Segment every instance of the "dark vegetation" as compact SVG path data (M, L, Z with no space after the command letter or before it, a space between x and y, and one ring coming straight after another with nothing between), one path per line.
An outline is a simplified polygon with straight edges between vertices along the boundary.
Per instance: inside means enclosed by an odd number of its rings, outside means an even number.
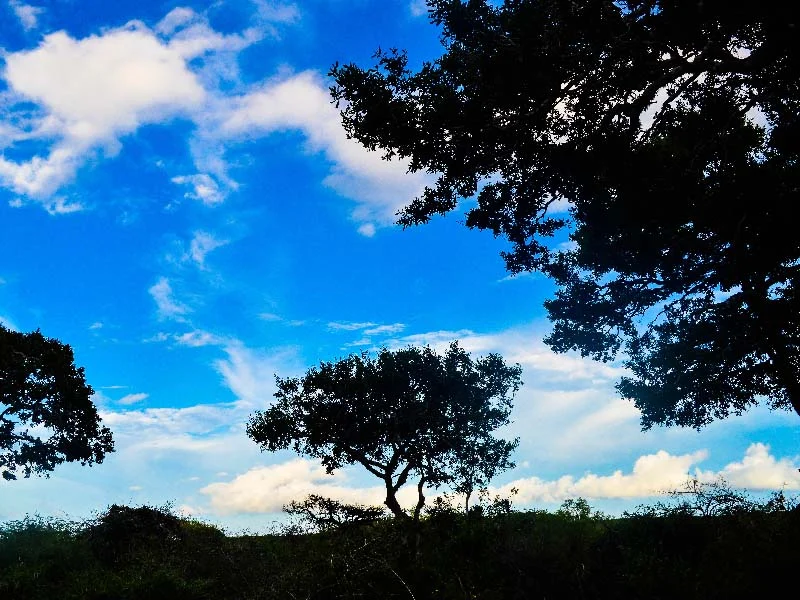
M495 430L509 423L513 395L521 386L519 365L507 366L497 353L475 360L454 341L441 356L429 347L410 347L394 351L383 349L374 357L365 352L310 368L303 378L277 378L276 402L266 410L254 413L248 423L247 434L267 452L290 448L299 454L319 459L329 475L344 465L358 464L382 481L386 491L385 506L398 518L407 518L395 495L407 482L416 480L418 499L411 518L418 520L425 502L423 488L438 488L444 485L469 496L476 490L487 485L496 474L514 466L509 457L519 441L508 441L492 436Z
M575 350L599 360L624 359L631 372L619 382L618 391L641 410L643 428L658 424L700 427L761 402L800 413L800 241L793 216L800 188L800 38L795 4L780 1L732 2L725 0L427 0L430 18L442 36L443 55L413 71L404 51L378 51L375 66L334 65L332 90L348 134L372 150L410 159L410 170L431 172L436 181L398 215L402 226L419 225L457 208L460 199L476 198L465 225L505 237L511 246L504 256L509 272L540 271L552 278L559 290L545 305L555 329L545 341L557 352ZM559 201L569 202L569 214L554 211ZM569 234L572 246L559 246Z
M5 480L15 480L20 473L27 477L34 473L47 475L63 462L78 462L84 465L101 463L106 455L114 450L111 431L102 425L96 406L92 402L93 389L86 383L83 367L76 367L72 348L56 339L47 338L38 331L27 333L12 331L0 324L0 476ZM47 433L31 432L32 428L42 429Z
M365 521L357 509L355 522L332 525L314 520L313 512L293 511L301 519L270 534L226 536L214 526L175 516L168 508L114 506L88 523L74 523L38 517L7 523L0 528L0 596L4 599L116 599L384 598L501 599L528 598L723 598L760 597L794 581L800 552L796 542L800 533L800 513L781 493L764 502L756 502L724 486L697 486L666 501L614 519L593 511L584 500L569 500L556 512L512 510L509 500L485 498L466 513L443 499L434 503L419 522L382 518Z

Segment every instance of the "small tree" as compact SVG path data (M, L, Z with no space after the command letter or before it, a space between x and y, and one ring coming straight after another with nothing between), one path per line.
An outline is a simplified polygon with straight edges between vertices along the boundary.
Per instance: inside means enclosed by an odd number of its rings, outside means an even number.
M445 485L471 491L475 484L487 481L498 472L513 467L509 457L519 440L507 441L493 437L492 432L501 426L508 424L512 397L521 385L519 365L507 366L499 355L492 354L474 361L455 341L442 357L429 348L410 347L396 351L382 350L374 358L365 352L310 369L303 378L276 378L278 403L251 416L246 433L265 450L274 451L291 447L296 453L320 459L329 474L344 465L359 464L384 482L386 492L385 505L397 517L407 517L397 499L398 490L411 479L417 479L418 500L412 516L417 520L425 501L423 489L426 485L435 488Z
M83 465L102 462L105 455L114 449L111 430L101 426L97 409L90 399L94 391L85 381L83 368L75 368L72 349L58 340L46 338L38 331L25 334L9 330L0 324L0 474L4 480L15 480L20 470L28 478L32 473L47 474L60 463L78 461Z

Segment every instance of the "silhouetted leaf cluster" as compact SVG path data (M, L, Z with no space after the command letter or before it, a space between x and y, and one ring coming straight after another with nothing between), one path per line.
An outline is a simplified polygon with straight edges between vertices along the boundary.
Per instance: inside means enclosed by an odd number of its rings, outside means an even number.
M332 91L348 133L368 148L409 159L411 170L435 173L436 181L398 215L405 227L454 210L460 198L477 197L477 205L467 211L466 225L507 237L513 248L504 255L510 272L541 270L560 286L546 306L555 328L546 341L558 352L573 350L606 362L622 354L630 371L617 388L641 410L643 428L661 424L699 427L767 399L771 407L800 409L800 243L794 213L800 198L800 39L793 3L665 0L428 0L430 19L440 30L445 53L413 72L403 51L378 52L374 68L335 64ZM568 231L573 246L561 244Z
M110 430L102 426L97 410L92 401L93 389L85 383L84 369L75 367L72 349L55 339L45 338L38 330L27 334L17 332L0 325L0 475L7 480L15 480L20 470L26 478L34 473L46 475L62 462L79 462L84 465L102 462L107 453L113 452L114 446Z

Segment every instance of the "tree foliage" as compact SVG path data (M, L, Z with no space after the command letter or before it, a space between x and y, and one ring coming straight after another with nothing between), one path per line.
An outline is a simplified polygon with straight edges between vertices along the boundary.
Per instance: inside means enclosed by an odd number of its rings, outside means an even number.
M295 500L284 506L284 512L297 518L300 526L312 531L325 531L337 529L351 525L357 525L371 523L386 517L385 509L381 507L345 503L315 494L310 494L303 501Z
M61 463L78 461L83 465L102 462L106 454L114 450L110 429L102 426L97 410L91 399L94 390L85 382L84 369L75 367L72 349L55 339L45 338L38 330L27 334L11 331L0 324L0 473L3 479L14 480L20 471L27 477L34 473L47 474Z
M579 350L582 355L606 361L623 354L631 373L617 387L641 409L643 428L656 424L701 426L767 399L772 408L800 408L800 303L797 286L800 269L800 242L793 213L800 182L800 38L793 4L774 1L734 3L717 0L506 0L500 5L483 0L428 0L430 20L441 29L444 54L413 73L403 51L378 52L375 68L335 64L333 97L340 107L346 132L368 147L410 159L410 170L435 172L439 179L398 215L402 226L418 224L455 209L458 199L477 195L477 205L467 212L466 225L505 236L513 246L504 256L510 272L539 270L551 276L560 288L546 306L555 328L547 341L555 351ZM558 249L567 231L575 248Z
M491 432L509 423L512 397L520 386L520 366L507 366L499 355L493 354L474 360L455 341L441 357L431 348L411 347L394 351L383 349L374 358L366 353L353 355L335 362L324 362L308 371L303 378L277 378L276 404L252 415L246 433L266 451L290 448L300 454L320 459L329 474L346 465L359 464L383 481L386 491L385 504L397 518L406 516L395 495L410 480L417 479L418 501L413 515L417 519L424 504L423 488L453 485L465 493L486 482L499 472L514 465L508 458L519 441L508 441L494 437Z

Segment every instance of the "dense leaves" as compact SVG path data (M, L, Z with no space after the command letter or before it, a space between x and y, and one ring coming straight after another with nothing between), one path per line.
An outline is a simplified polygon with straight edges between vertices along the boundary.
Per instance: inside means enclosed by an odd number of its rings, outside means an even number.
M477 195L477 205L468 211L466 225L505 236L513 246L505 256L509 271L542 270L560 285L556 297L545 304L555 328L547 341L556 351L579 350L583 355L610 361L622 350L632 373L618 384L620 393L635 400L646 428L654 424L704 425L714 419L741 412L765 397L772 407L800 409L800 307L797 288L800 266L800 242L793 213L800 181L800 38L793 4L769 0L753 3L671 0L506 0L503 4L481 0L428 0L431 21L441 29L445 54L413 73L403 52L379 52L375 68L363 69L353 64L333 66L333 98L339 103L347 132L370 148L410 159L411 169L434 172L439 179L399 215L401 225L418 224L454 209L458 199ZM573 249L559 244L568 230Z
M86 524L30 519L0 525L0 597L6 599L153 600L288 599L436 598L445 600L546 598L551 599L719 599L785 596L795 580L800 551L796 542L800 529L800 510L750 502L717 516L699 516L676 505L673 511L647 511L616 519L600 515L579 499L565 504L558 512L469 511L441 508L415 525L394 519L333 529L313 535L299 535L291 530L275 535L226 536L211 526L147 509L119 507Z
M425 501L422 488L452 485L465 493L482 486L497 473L514 465L508 458L518 442L495 438L491 432L508 423L512 397L521 384L519 366L506 366L499 355L491 354L475 361L454 342L442 357L431 349L411 347L395 351L383 349L374 358L367 354L355 355L310 369L303 378L277 378L277 402L267 410L255 413L248 423L247 434L269 452L290 447L300 454L320 459L329 474L344 465L359 464L385 483L386 505L398 518L406 515L396 498L397 491L410 480L417 478L418 502L413 515L418 518Z
M114 447L110 430L101 426L97 410L91 399L94 390L86 384L83 368L75 368L72 349L58 340L45 338L39 331L25 334L9 330L0 324L0 473L5 480L15 480L20 472L27 478L34 473L48 473L61 463L77 461L84 465L101 462Z

